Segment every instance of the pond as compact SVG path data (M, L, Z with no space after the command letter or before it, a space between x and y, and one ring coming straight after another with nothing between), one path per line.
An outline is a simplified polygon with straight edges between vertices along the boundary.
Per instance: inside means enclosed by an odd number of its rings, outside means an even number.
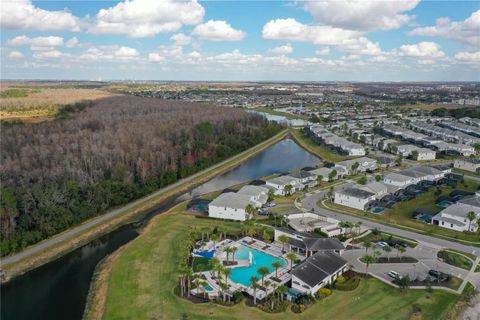
M185 194L177 198L165 202L147 214L140 221L121 227L58 259L18 277L1 287L1 320L44 319L52 320L61 319L81 319L85 305L90 283L95 267L100 260L137 236L137 228L142 225L154 216L163 212L178 202L206 193L223 189L236 184L256 179L273 174L286 172L305 167L313 167L319 164L320 160L300 147L292 139L285 139L266 149L233 169L218 176Z

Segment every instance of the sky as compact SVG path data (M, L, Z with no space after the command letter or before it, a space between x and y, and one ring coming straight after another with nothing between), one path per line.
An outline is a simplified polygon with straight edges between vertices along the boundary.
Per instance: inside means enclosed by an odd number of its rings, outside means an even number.
M480 81L480 1L378 0L256 1L140 0L108 1L56 1L0 0L1 60L1 79L117 80L274 81Z

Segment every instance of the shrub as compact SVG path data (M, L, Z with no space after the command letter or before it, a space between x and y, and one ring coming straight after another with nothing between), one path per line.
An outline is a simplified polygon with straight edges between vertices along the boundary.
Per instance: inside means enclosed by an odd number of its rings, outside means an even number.
M332 291L331 289L325 288L320 288L319 290L319 294L323 296L327 296L331 295Z
M342 275L338 277L336 281L337 281L337 285L339 283L344 283L346 280L346 278Z
M360 281L360 277L355 276L355 277L347 279L345 282L341 283L340 284L337 280L336 286L336 289L342 291L352 291L356 289L359 285Z

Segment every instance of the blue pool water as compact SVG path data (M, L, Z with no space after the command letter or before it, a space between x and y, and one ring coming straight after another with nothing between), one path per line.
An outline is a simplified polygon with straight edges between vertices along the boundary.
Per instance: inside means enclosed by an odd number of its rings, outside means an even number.
M378 214L379 214L385 209L381 207L376 207L373 209L373 213Z
M258 250L254 249L241 245L235 255L235 259L245 260L249 260L249 252L252 252L252 256L253 260L252 266L246 267L234 268L231 273L230 278L233 282L240 283L246 286L250 286L250 278L253 276L257 276L261 280L261 275L257 273L258 268L264 266L268 267L271 272L275 271L271 264L275 261L280 261L284 267L287 262L282 258L277 258Z
M205 291L209 292L214 290L213 289L211 286L207 285L204 287Z

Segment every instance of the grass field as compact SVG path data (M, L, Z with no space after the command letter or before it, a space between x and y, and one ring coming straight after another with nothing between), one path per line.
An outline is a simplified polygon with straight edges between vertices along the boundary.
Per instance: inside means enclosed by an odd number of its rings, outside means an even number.
M436 291L429 293L423 290L408 290L406 294L375 279L363 280L355 291L347 292L336 291L329 297L316 303L299 316L289 311L277 314L268 314L256 308L245 306L243 302L232 307L225 307L214 304L194 304L175 295L172 290L177 284L176 269L180 259L179 252L180 243L184 238L190 228L198 228L220 226L234 230L238 228L238 223L207 219L201 219L172 213L156 217L140 237L130 243L117 258L114 262L110 278L104 319L178 319L185 313L188 319L247 319L251 320L262 319L350 319L410 319L416 310L422 310L419 319L442 319L457 300L458 296L442 291Z
M110 92L94 89L66 88L43 88L39 86L32 89L24 89L8 88L0 92L0 120L21 120L29 122L38 122L54 116L62 106L86 100L94 100L114 95Z
M479 183L471 180L465 180L464 183L458 184L456 188L448 187L441 187L442 194L438 196L434 195L435 189L429 191L418 196L414 199L397 203L393 208L380 215L375 214L338 205L329 203L328 207L342 212L361 216L385 222L420 230L429 234L445 236L450 238L475 242L479 242L480 239L478 234L466 233L459 232L418 221L412 218L412 213L418 208L428 208L439 212L442 208L436 206L435 201L439 196L443 195L447 195L454 190L458 189L460 190L473 191L477 190Z
M291 132L296 141L303 147L313 153L317 155L322 159L329 162L337 162L345 160L354 158L355 157L350 157L338 154L331 151L324 145L319 145L309 138L303 136L300 130L291 130Z

